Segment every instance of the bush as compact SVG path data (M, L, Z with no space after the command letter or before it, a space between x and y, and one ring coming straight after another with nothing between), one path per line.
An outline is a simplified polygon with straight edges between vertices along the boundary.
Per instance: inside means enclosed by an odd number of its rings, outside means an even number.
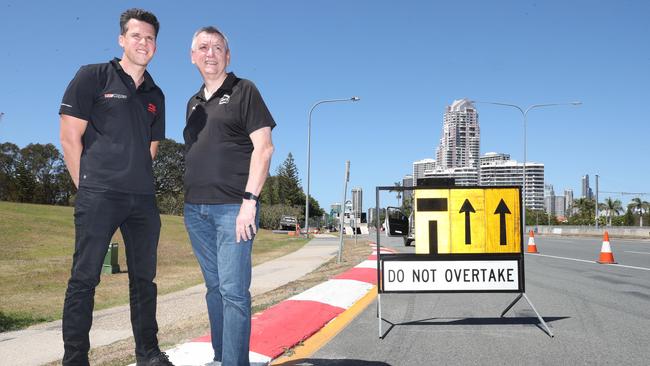
M280 220L283 215L293 216L297 217L299 221L304 218L304 214L301 207L284 205L282 204L268 205L262 204L260 208L260 216L259 221L261 229L262 228L271 230L279 228L280 224Z
M183 193L175 194L171 193L166 193L157 195L157 202L160 213L163 214L182 216L184 211L184 197Z

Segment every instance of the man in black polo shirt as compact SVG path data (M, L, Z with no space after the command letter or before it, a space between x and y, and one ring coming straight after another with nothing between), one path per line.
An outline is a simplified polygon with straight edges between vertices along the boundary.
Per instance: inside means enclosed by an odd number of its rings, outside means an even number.
M164 95L146 71L146 67L154 55L159 24L154 15L141 9L130 9L121 14L119 43L124 51L122 58L103 64L88 65L81 67L66 89L60 108L60 134L66 165L78 190L75 201L75 248L71 273L66 293L63 314L64 365L88 365L89 333L92 321L95 288L100 281L100 272L110 239L119 226L125 243L129 282L131 321L135 340L137 365L172 365L158 347L156 313L157 286L154 282L157 259L156 254L160 229L160 219L155 199L152 164L160 140L165 137Z
M211 336L215 363L230 366L249 365L249 345L251 321L251 302L249 289L251 280L251 247L257 228L258 197L267 176L273 150L271 131L275 123L254 83L225 72L230 60L230 53L226 37L214 27L203 27L195 33L192 41L191 58L205 82L197 93L189 99L187 110L187 123L184 133L186 146L185 199L185 221L194 252L202 269L207 289L206 297L211 328Z

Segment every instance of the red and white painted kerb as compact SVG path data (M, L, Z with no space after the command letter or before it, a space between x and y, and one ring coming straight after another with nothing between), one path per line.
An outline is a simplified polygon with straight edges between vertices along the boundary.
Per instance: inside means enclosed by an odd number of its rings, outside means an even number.
M375 286L377 281L376 245L372 255L358 265L332 279L328 280L259 313L253 315L249 356L251 364L265 365L275 358L281 355L288 349L311 336L340 314L349 308L365 295ZM166 352L173 363L180 366L193 365L202 365L212 361L213 353L209 334L176 347ZM381 247L381 254L395 253L390 249Z

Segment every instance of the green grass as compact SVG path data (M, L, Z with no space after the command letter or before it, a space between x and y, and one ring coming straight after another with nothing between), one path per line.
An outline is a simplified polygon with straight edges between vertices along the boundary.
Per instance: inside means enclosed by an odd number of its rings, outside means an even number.
M28 314L18 313L5 313L0 310L0 332L4 332L18 329L40 322L48 320L43 318L36 318Z
M67 207L0 202L0 289L0 331L24 327L34 323L61 318L64 295L70 271L74 246L73 208ZM182 217L162 215L162 228L158 251L158 265L156 281L160 295L184 289L202 282L202 276L191 248ZM119 262L122 273L110 275L102 275L101 282L96 291L95 310L128 303L128 279L123 242L118 231L112 241L119 243ZM306 243L305 239L273 234L266 230L260 230L254 243L252 263L257 264L283 255L299 248Z

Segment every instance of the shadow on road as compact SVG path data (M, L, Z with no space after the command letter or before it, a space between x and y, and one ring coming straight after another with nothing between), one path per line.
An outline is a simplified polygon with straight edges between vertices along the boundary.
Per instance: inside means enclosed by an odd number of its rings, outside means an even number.
M304 358L283 363L275 366L391 366L390 364L383 362L373 361L369 361L353 359L322 359Z
M533 325L543 330L537 317L478 317L474 318L430 318L398 323L394 323L382 317L383 321L390 325L381 338L385 338L396 326L422 326L459 325ZM547 317L549 316L543 318L547 323L570 318L568 317Z

